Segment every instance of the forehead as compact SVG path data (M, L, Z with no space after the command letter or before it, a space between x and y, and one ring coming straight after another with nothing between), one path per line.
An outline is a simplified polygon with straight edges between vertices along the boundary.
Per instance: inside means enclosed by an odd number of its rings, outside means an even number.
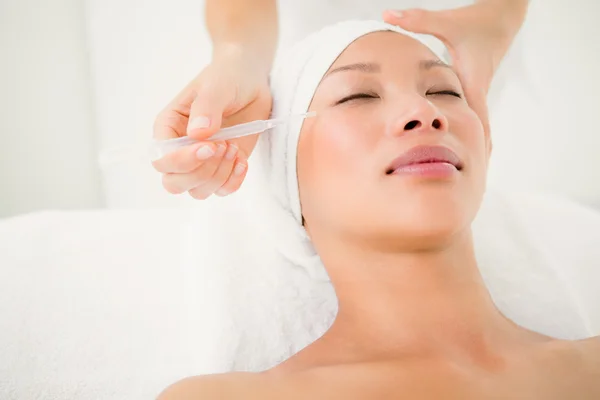
M331 66L329 70L354 62L376 61L384 65L388 63L396 64L400 62L405 63L410 60L417 62L424 59L438 59L438 57L426 46L417 40L405 35L391 31L383 31L370 33L359 38L353 42L345 49Z

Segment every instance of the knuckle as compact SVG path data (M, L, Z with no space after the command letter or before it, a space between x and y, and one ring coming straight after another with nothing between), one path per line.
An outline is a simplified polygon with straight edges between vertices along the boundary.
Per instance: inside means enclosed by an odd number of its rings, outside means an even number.
M171 109L167 109L158 114L153 124L153 132L155 138L163 139L180 136L180 133L185 131L185 126L187 118L178 111Z
M171 119L169 116L170 112L166 109L158 113L153 123L153 130L156 131L160 129L169 124L170 119Z

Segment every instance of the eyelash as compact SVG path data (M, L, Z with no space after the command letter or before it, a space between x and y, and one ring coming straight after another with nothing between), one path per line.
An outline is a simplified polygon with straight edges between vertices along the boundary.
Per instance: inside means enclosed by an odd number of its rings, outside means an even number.
M337 102L336 101L336 105L344 103L352 100L364 98L375 98L378 96L365 93L356 93L343 98Z
M443 90L439 91L431 93L426 93L429 95L448 95L463 99L462 98L462 95L459 93L455 91L451 90Z
M364 98L375 98L378 96L365 93L356 93L343 98L336 103L336 105L344 103L352 100ZM443 90L435 92L429 92L425 95L448 95L463 99L462 98L462 95L456 91L450 90Z

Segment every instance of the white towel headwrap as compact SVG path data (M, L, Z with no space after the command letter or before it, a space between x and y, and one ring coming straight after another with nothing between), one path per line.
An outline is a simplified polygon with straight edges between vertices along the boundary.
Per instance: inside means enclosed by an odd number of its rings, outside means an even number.
M261 215L261 224L267 231L267 236L281 254L294 265L305 268L313 278L321 280L329 279L303 227L296 167L298 142L303 120L293 120L292 122L261 135L256 151L257 157L261 159L262 175L263 182L258 187L260 208L265 211L265 215ZM305 38L278 58L271 75L271 89L273 97L273 117L281 117L307 112L314 94L322 78L341 53L355 40L367 34L382 31L391 31L411 37L424 44L440 59L448 62L444 45L431 36L413 34L395 26L378 21L345 21L325 28Z

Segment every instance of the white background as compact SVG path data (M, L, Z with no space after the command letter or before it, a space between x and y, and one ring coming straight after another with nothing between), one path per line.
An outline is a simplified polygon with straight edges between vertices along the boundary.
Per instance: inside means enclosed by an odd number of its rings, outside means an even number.
M167 195L161 188L160 179L143 157L151 133L154 116L209 60L210 44L203 23L204 2L200 0L88 0L84 2L76 0L0 0L0 217L42 209L179 207L199 204L187 197ZM492 113L495 146L490 175L491 183L496 186L551 192L600 206L600 157L596 157L600 144L600 79L597 72L600 61L599 27L600 1L532 0L529 16L507 65L508 74L505 88ZM331 0L327 2L281 0L282 43L287 43L304 32L334 19L377 16L385 6L456 5L465 1L388 1ZM120 163L99 164L100 154L106 161L122 159Z

